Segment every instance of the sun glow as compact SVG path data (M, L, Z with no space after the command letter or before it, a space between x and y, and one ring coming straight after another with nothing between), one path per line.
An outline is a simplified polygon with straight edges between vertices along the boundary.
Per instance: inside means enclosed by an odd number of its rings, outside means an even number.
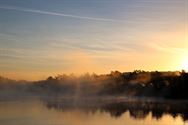
M188 57L184 57L183 62L182 60L181 68L184 70L188 71Z

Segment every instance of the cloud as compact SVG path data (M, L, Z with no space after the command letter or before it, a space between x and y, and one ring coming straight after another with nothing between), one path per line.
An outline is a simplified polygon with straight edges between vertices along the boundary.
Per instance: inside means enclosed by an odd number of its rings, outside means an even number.
M71 50L80 49L89 52L124 52L130 52L135 51L141 48L141 47L144 48L140 44L127 41L123 40L111 40L104 38L105 39L95 38L67 38L69 39L64 38L62 39L53 39L48 42L47 47L49 48L45 48L49 50L49 49L64 50Z
M123 20L119 20L107 18L92 17L84 16L72 15L70 14L60 13L48 11L46 11L35 9L31 9L18 7L8 6L0 6L0 9L10 10L14 10L19 11L26 12L39 14L50 15L54 16L67 17L71 18L80 19L95 21L111 22L124 22Z
M174 47L162 44L153 44L149 45L152 46L150 47L156 50L168 53L175 54L181 54L186 52L186 49L182 48Z
M70 41L68 42L57 41L49 43L50 45L50 47L61 48L76 49L81 49L89 51L95 51L99 52L103 51L107 52L108 51L129 51L132 49L128 48L124 48L121 46L116 45L112 44L113 45L105 43L100 43L95 41L95 42L88 43L80 42L74 42Z

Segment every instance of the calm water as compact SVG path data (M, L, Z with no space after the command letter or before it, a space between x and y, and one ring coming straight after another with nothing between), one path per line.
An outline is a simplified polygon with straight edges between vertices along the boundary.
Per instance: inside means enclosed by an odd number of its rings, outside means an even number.
M138 101L130 100L132 101L112 100L109 99L103 100L94 99L90 100L84 100L76 101L72 99L64 99L54 98L52 99L37 99L25 100L3 101L0 102L0 125L188 125L187 118L188 114L187 105L183 102L178 102L178 103L170 101L168 102Z

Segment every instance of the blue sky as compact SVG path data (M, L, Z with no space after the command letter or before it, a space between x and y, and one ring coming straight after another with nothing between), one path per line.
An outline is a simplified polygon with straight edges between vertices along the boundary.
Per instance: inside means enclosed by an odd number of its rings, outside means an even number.
M184 68L181 63L186 61L185 56L187 54L188 44L187 38L188 30L188 0L0 0L0 75L11 77L18 79L37 79L52 75L63 73L82 73L86 72L107 73L112 70L131 71L135 69L154 70L174 70Z

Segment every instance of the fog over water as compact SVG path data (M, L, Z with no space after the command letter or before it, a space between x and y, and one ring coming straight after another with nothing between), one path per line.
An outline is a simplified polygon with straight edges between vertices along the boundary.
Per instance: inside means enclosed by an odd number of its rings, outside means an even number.
M188 125L188 17L188 0L0 0L0 125Z
M137 71L126 73L116 71L109 74L100 75L92 74L86 74L82 76L66 75L59 75L55 77L49 77L45 80L31 82L25 81L17 81L2 77L0 79L0 124L5 125L102 125L106 124L111 125L123 125L127 123L130 125L135 125L139 124L144 125L188 125L188 111L187 86L188 74L185 72L153 72Z

